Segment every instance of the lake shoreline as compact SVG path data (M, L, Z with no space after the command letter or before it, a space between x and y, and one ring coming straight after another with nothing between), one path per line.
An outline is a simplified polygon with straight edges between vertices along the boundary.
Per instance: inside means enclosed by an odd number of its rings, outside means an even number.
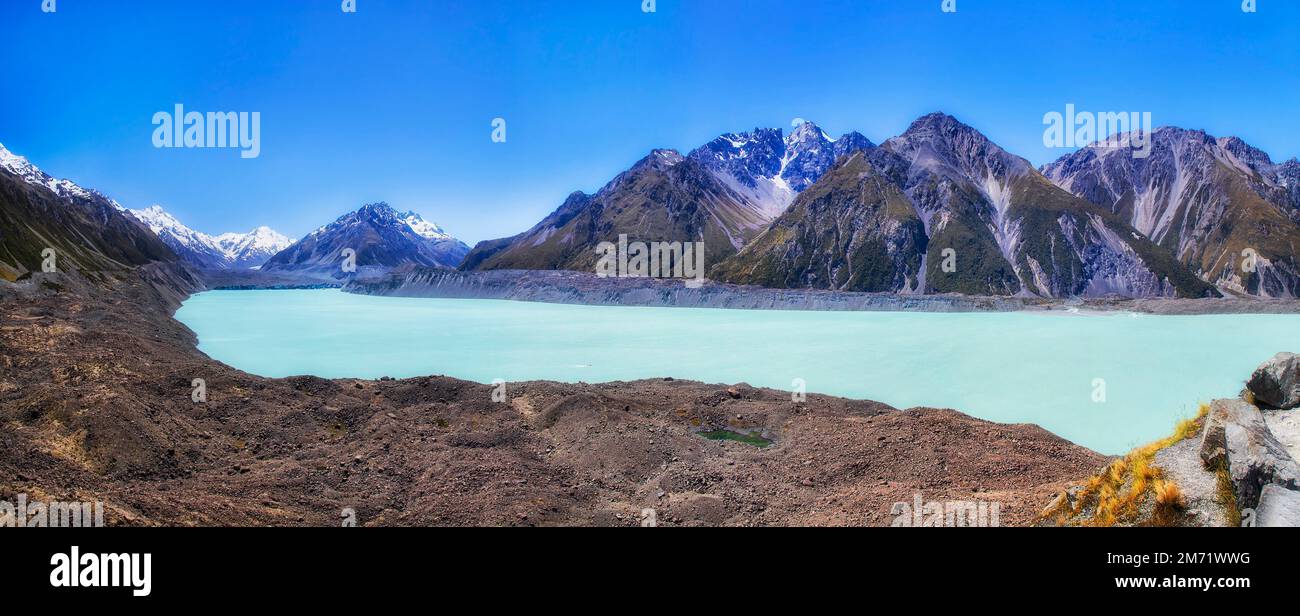
M1014 312L1018 311L1095 312L1128 312L1168 315L1247 314L1300 314L1300 299L1201 298L1080 298L1062 299L1027 297L892 294L800 289L776 289L709 282L698 288L688 288L682 281L639 278L601 278L591 274L559 270L463 272L449 270L417 269L374 277L353 279L341 285L345 292L367 295L468 299L496 299L548 303L590 305L716 308L746 310L872 311L923 312Z

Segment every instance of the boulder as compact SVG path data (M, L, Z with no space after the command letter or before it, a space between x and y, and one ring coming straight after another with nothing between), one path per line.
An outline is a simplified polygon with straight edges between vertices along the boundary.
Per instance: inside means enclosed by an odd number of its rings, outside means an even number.
M1247 385L1257 404L1280 409L1293 409L1300 405L1300 355L1293 353L1279 353L1258 368L1252 375Z
M1225 461L1233 484L1238 507L1242 509L1256 508L1264 487L1273 484L1292 490L1300 489L1300 467L1269 429L1260 410L1240 399L1213 401L1206 419L1200 454L1204 462L1212 468Z
M1265 485L1261 492L1254 519L1254 525L1258 527L1300 527L1300 491L1287 489L1275 484Z
M1207 414L1201 440L1200 456L1206 468L1213 470L1226 462L1226 428L1228 424L1250 422L1252 414L1260 415L1257 408L1242 400L1221 399L1213 401Z
M1274 435L1264 420L1264 414L1254 405L1232 400L1230 411L1225 413L1229 419L1223 427L1223 442L1227 458L1227 465L1236 496L1236 506L1243 509L1257 507L1262 489L1271 483L1293 490L1300 489L1300 467Z

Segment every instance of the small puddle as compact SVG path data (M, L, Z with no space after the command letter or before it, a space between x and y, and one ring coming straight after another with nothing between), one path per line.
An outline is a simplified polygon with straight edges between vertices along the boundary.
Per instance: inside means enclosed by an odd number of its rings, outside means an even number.
M762 448L770 446L774 441L763 437L757 434L746 434L724 429L697 433L703 437L712 440L727 440L739 442Z

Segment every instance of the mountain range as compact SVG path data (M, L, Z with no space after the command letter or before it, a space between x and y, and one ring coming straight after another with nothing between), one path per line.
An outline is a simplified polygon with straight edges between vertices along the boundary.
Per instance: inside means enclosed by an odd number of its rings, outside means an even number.
M305 274L325 273L329 278L341 274L342 250L354 249L359 272L382 271L404 266L453 268L461 263L470 248L413 211L399 212L384 203L368 204L311 233L297 243L264 225L245 233L226 233L214 236L189 228L159 205L131 211L101 193L52 176L0 145L0 278L13 281L41 268L45 248L55 248L57 270L106 271L155 262L181 262L202 270L270 269Z
M1295 261L1300 231L1300 162L1272 163L1267 155L1235 138L1215 139L1201 132L1167 128L1156 131L1151 157L1139 160L1125 150L1085 147L1039 169L948 114L932 113L915 120L903 133L878 145L853 132L834 140L813 123L802 123L787 137L778 128L724 135L684 156L673 150L656 150L594 194L574 193L553 213L521 235L479 243L461 266L461 270L522 269L592 270L596 245L623 234L640 241L704 241L711 280L761 286L908 293L961 293L974 295L1200 297L1222 293L1295 298L1300 278Z
M352 250L360 273L419 268L478 270L523 269L593 271L599 255L595 246L626 234L633 241L702 241L710 280L748 285L911 294L938 293L1040 297L1201 297L1225 294L1270 297L1300 296L1300 161L1273 162L1267 154L1234 137L1217 138L1200 131L1166 127L1154 131L1150 156L1136 159L1125 149L1091 144L1038 169L950 115L935 112L915 120L904 132L877 145L855 131L833 138L811 122L801 122L790 132L766 128L723 135L684 155L674 150L655 149L593 194L573 192L556 210L525 232L469 247L418 214L370 203L294 242L267 228L210 236L189 228L158 206L129 211L102 194L50 176L0 145L0 275L11 280L39 267L42 248L55 246L71 268L92 270L177 258L203 269L256 268L340 279L351 275L342 266Z

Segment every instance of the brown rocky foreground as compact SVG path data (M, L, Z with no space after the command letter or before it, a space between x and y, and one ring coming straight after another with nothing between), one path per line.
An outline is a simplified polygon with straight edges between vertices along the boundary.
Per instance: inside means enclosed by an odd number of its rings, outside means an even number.
M643 509L654 508L659 525L889 525L894 502L959 500L1000 503L1002 525L1028 525L1055 493L1096 471L1106 458L1030 425L1001 425L938 409L897 410L880 403L810 395L800 404L783 391L666 380L593 385L534 382L507 385L507 402L493 401L493 386L440 377L374 381L255 377L212 360L196 350L194 333L170 317L184 295L205 285L189 271L149 267L94 286L75 274L38 275L25 283L0 285L0 501L16 498L105 502L109 525L337 525L349 507L360 525L640 525ZM707 440L697 433L717 429L761 433L775 441L764 449L743 442ZM193 379L205 379L208 401L198 404L191 399Z

